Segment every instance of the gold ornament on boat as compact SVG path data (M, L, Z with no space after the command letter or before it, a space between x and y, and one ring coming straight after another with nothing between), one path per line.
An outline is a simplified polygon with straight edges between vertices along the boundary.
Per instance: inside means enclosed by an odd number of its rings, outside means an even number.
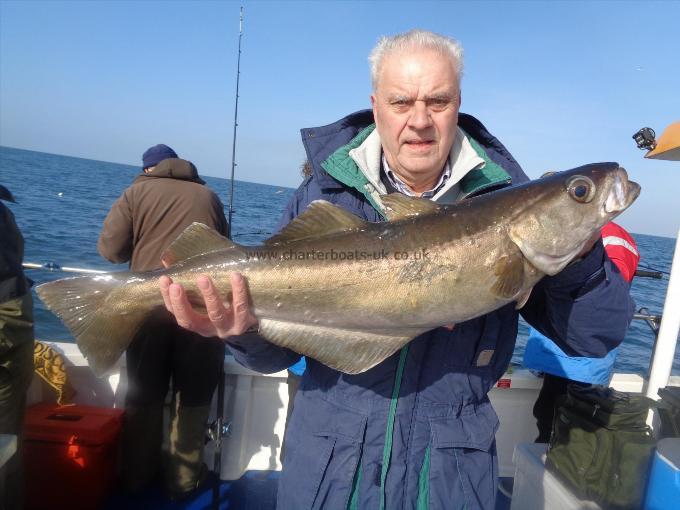
M36 340L34 350L34 371L51 387L57 392L57 403L62 406L67 405L74 405L72 400L76 392L70 384L67 377L66 366L63 356L50 346L40 341Z

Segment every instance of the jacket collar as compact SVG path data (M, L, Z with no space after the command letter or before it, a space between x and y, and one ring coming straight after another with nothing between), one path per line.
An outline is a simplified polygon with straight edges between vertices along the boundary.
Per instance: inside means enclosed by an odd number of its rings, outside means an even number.
M356 189L363 194L376 210L381 211L380 194L385 191L379 177L380 147L375 144L375 140L369 141L365 154L366 168L374 168L376 157L378 162L377 180L374 172L364 172L350 155L350 151L359 148L374 132L375 127L371 110L362 110L327 126L301 130L303 142L312 166L314 176L321 188L326 190L341 189L347 186ZM466 173L459 181L459 189L450 186L442 195L440 202L448 203L493 189L509 185L512 181L512 175L523 175L519 166L499 141L489 134L481 123L473 117L463 113L459 115L459 126L479 158L483 160L484 164ZM513 168L511 173L505 171L495 160L505 160ZM490 146L495 152L493 160L486 152L484 148Z
M321 165L326 159L339 148L349 143L365 128L373 123L373 114L371 109L365 109L351 114L329 125L312 128L306 128L301 130L302 141L306 151L307 157L311 164L314 175L321 188L330 190L343 188L343 184L329 175Z
M178 158L168 158L158 163L151 172L140 174L135 180L135 182L151 178L170 178L189 181L204 185L206 183L199 177L198 172L194 164L188 161Z
M451 165L451 175L445 184L432 199L437 202L454 202L458 197L459 183L473 170L487 166L487 161L481 157L471 143L466 133L458 126L455 139L452 145L448 159ZM386 193L386 189L380 178L382 147L380 137L373 125L366 129L373 129L359 146L348 151L348 154L356 164L368 181L381 193Z

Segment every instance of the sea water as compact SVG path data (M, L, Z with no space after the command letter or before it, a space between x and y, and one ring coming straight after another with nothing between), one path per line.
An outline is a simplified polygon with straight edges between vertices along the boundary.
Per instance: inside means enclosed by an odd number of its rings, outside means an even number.
M139 167L16 149L0 147L0 182L11 190L17 200L17 204L7 203L14 213L25 239L25 262L110 271L127 269L127 265L112 265L98 254L96 244L103 221L113 203L140 172ZM257 244L268 237L275 230L282 213L294 190L289 188L258 184L237 180L234 187L232 237L236 242L247 245ZM633 321L616 360L616 371L646 375L648 368L654 336L647 324L641 321ZM641 264L669 273L675 239L633 233L642 257ZM662 312L668 280L667 273L663 280L635 277L631 291L638 308L644 306L657 315ZM55 341L73 341L71 335L56 317L35 297L36 338ZM229 194L229 181L225 179L201 176L227 206ZM59 271L27 270L27 275L37 284L72 275ZM527 333L526 324L522 322L512 363L520 366ZM673 373L680 376L680 348L675 355Z

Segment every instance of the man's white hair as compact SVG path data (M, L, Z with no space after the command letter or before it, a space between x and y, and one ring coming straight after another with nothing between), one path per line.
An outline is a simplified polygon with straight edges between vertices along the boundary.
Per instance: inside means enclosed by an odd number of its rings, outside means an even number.
M391 54L416 49L426 49L433 50L451 58L460 84L463 71L463 49L460 43L452 38L424 30L415 29L410 31L392 36L382 36L369 55L372 85L374 92L377 88L378 80L385 57Z

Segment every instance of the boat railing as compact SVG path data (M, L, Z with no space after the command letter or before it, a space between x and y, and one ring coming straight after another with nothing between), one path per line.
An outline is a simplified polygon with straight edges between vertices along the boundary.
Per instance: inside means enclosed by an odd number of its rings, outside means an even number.
M674 253L664 305L664 309L659 324L659 329L655 336L649 368L649 375L643 392L650 398L658 400L658 390L667 385L670 378L680 327L680 229L676 238Z

